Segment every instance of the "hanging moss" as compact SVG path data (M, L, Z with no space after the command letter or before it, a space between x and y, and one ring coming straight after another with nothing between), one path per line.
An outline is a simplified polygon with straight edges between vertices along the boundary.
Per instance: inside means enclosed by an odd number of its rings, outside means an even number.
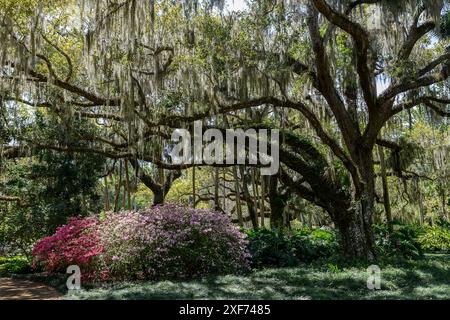
M408 168L417 158L423 151L422 147L417 144L413 143L409 141L402 136L397 143L401 149L397 150L391 150L390 154L386 162L387 167L399 173L408 169Z
M443 38L445 39L450 37L450 11L448 11L441 17L440 26L440 31L439 35Z

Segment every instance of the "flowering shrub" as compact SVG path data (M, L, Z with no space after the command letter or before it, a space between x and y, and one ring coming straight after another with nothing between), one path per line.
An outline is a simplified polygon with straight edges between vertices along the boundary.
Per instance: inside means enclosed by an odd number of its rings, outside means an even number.
M33 265L36 269L40 267L47 271L54 272L65 271L68 265L78 265L82 270L82 274L87 278L92 277L95 270L95 263L98 256L103 250L99 240L98 227L98 219L90 217L85 219L77 218L73 218L65 225L59 227L54 235L42 239L36 243L33 249Z
M171 205L165 205L144 210L140 212L109 213L101 223L97 218L71 219L67 225L60 227L54 235L40 240L33 249L34 266L39 266L50 272L64 271L68 265L79 265L85 280L94 278L128 280L143 279L182 278L196 277L211 274L237 273L248 269L250 255L247 250L247 242L243 233L233 225L228 217L220 213Z
M212 274L235 273L248 269L250 256L246 248L247 243L244 234L240 232L238 228L232 224L228 217L220 213L174 205L166 205L148 209L138 213L132 212L115 214L108 217L101 227L101 240L105 249L102 256L104 264L108 266L111 275L118 278L144 278L149 279L197 277Z
M143 278L143 267L144 261L142 255L146 248L146 244L144 240L145 230L146 225L142 223L141 215L136 212L122 212L118 213L110 213L103 222L99 228L102 246L106 247L101 258L103 266L108 269L110 274L116 278L131 279Z

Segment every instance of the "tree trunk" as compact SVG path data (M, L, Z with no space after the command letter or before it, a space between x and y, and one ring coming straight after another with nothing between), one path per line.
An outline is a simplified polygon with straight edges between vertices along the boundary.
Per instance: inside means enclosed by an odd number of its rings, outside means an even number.
M447 220L448 222L447 209L447 193L444 191L441 195L442 203L442 207L443 219ZM444 187L443 190L445 190Z
M265 186L264 176L260 175L259 174L261 186L260 199L260 224L262 228L265 228Z
M386 170L384 152L383 148L380 146L378 146L378 151L380 162L380 167L382 183L383 195L383 202L385 210L387 223L389 232L392 233L393 231L393 226L392 219L390 202L388 186L386 172Z
M119 171L118 176L119 174L119 180L117 184L116 185L115 193L114 206L114 212L117 212L119 207L120 189L121 191L122 181L122 162L120 162L119 165Z
M423 197L422 193L420 189L420 183L418 183L418 194L419 212L419 217L420 225L423 225L425 221L425 211L423 203Z
M136 159L129 159L130 164L131 164L135 171L136 175L144 185L148 187L152 191L154 196L153 201L153 206L160 205L164 204L165 197L168 193L174 181L181 176L181 170L172 170L168 175L164 183L160 184L156 183L152 177L144 172ZM164 176L163 172L159 174Z
M107 174L104 178L104 186L105 184L104 191L104 208L107 213L110 209L110 199L108 179L107 180L108 176Z
M216 168L214 168L214 210L217 211L221 211L221 209L219 200L219 170L216 166ZM224 208L223 208L224 210L226 209ZM225 181L224 182L225 184Z
M158 189L160 190L153 190L154 195L153 202L153 206L161 205L165 204L164 203L165 196L163 188Z
M376 256L373 235L371 224L365 216L367 215L366 210L368 209L363 206L359 205L345 218L337 221L334 221L339 230L340 234L341 246L344 256L350 259L361 259L370 261L374 260Z
M416 198L419 208L419 221L420 225L423 225L425 221L425 210L423 202L423 195L421 190L420 181L418 177L414 177L412 181L414 187L414 191L416 195L417 193L417 198Z
M251 178L249 174L246 174L243 166L239 166L241 176L243 179L243 192L245 200L247 207L248 213L250 217L253 229L257 229L258 227L258 218L257 213L254 207L254 203L249 191L248 186L250 182Z
M375 195L374 170L372 154L372 150L367 148L360 148L358 155L358 169L362 178L362 183L359 190L354 193L353 198L346 210L338 205L334 206L334 214L332 215L335 224L339 229L343 254L350 259L360 259L369 261L373 261L376 257L375 245L373 231L372 227L373 221Z
M196 204L196 170L195 165L192 169L192 193L193 199L192 204L193 202L193 208L195 208Z
M275 195L276 196L270 196L269 201L270 199L271 217L271 227L279 229L287 226L287 223L284 218L284 206L285 208L283 201L279 196Z
M232 170L235 188L236 198L236 210L240 227L244 227L244 223L242 213L242 209L240 200L241 194L239 183L237 170L236 166L233 166ZM224 182L225 184L225 179Z
M128 204L127 202L128 208L128 210L132 210L131 190L130 183L130 179L128 169L128 163L125 159L124 163L125 171L126 184L126 188L127 192L126 191L127 196ZM125 204L125 201L124 202Z
M258 213L259 201L259 196L258 187L256 181L256 177L255 168L251 168L251 178L253 194L253 198L254 202L253 207L255 210L255 214L256 224L259 228L259 217Z
M281 194L278 190L278 176L274 175L269 177L269 193L268 193L271 212L270 221L272 228L282 228L288 225L286 220L288 220L284 218L285 205L286 197Z

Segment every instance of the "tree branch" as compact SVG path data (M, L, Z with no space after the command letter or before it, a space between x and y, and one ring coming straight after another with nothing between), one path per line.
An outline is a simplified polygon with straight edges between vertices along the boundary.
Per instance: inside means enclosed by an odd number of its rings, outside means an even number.
M425 105L426 106L434 111L438 114L443 117L450 117L450 112L444 110L440 108L434 104L432 103L434 102L446 104L450 104L450 100L448 99L444 99L432 97L424 96L426 97L421 97L401 104L394 107L391 111L390 117L405 110L407 110L415 107L421 104Z
M407 91L424 87L432 85L443 81L447 79L450 75L450 68L444 67L441 71L428 75L420 77L416 79L410 81L406 81L398 84L394 84L389 87L380 95L379 100L379 104L382 105L388 101L394 98L398 95Z
M317 88L321 93L327 102L335 117L338 125L343 134L347 146L351 149L353 144L359 137L358 131L355 127L345 107L345 105L335 87L334 82L329 72L330 70L330 66L322 38L319 30L317 12L314 8L309 7L308 18L308 26L313 48L315 55L315 60L317 76Z
M359 24L352 21L342 14L334 10L327 4L325 0L313 0L314 4L318 11L324 15L329 21L351 35L355 45L354 51L356 56L356 67L364 97L369 110L374 110L376 105L375 85L373 70L368 65L368 58L369 42L367 33Z

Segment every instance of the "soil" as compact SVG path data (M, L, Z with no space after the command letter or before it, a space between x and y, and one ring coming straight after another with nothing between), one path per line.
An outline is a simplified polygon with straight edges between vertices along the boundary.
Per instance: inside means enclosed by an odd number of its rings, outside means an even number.
M54 288L41 283L25 280L6 278L0 278L0 300L59 300L63 298L63 295Z

